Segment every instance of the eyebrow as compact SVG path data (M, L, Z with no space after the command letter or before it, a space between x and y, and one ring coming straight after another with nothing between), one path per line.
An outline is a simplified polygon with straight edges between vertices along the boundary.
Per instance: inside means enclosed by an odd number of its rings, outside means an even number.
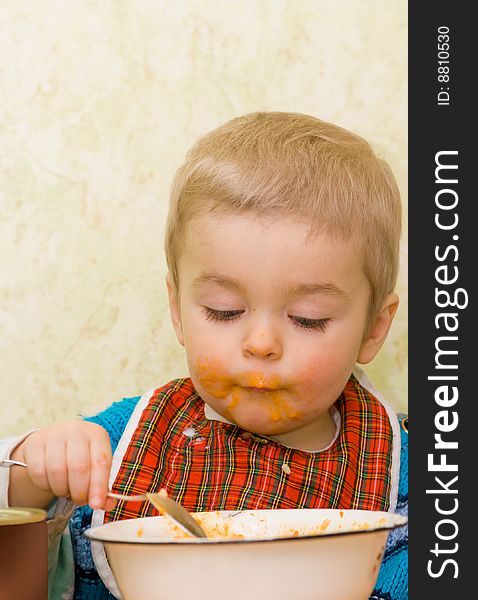
M292 284L286 288L286 293L292 296L320 294L331 296L335 296L343 298L348 298L348 294L333 283L329 282L322 283L315 283L307 284L309 283Z
M320 294L339 297L344 299L348 298L348 294L333 283L329 282L321 283L307 283L289 284L285 289L286 295L293 296ZM244 290L243 286L239 280L232 278L228 276L210 272L204 272L194 279L192 283L193 287L198 287L205 283L215 283L225 288L236 290Z
M192 283L193 287L198 287L205 283L215 283L221 286L226 288L238 290L242 290L243 287L239 280L232 278L231 277L210 272L202 272L198 277L194 279Z

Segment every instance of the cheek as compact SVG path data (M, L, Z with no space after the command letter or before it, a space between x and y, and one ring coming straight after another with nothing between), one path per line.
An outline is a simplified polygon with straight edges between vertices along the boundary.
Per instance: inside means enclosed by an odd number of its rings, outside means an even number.
M186 347L197 355L209 356L212 354L221 355L224 347L227 348L229 344L228 341L230 337L230 328L225 324L219 324L206 318L202 310L195 306L192 306L183 312L183 319L182 323ZM214 353L215 347L219 350Z
M220 399L225 397L231 393L233 382L232 377L228 374L223 362L218 359L205 358L200 356L195 357L191 356L190 373L194 383L199 390L204 390L213 397Z
M184 314L182 324L184 339L184 345L188 356L193 357L195 360L202 355L207 355L211 347L214 345L209 328L207 326L208 324L202 316L190 310L190 311Z
M327 387L331 386L335 388L338 381L340 386L342 381L346 382L355 364L355 356L353 352L344 352L344 347L328 348L325 350L317 351L303 352L298 356L296 372L297 380L301 385L317 387Z
M228 381L228 373L227 364L233 364L232 357L230 357L230 345L225 344L225 338L208 334L202 331L196 331L196 333L189 333L185 338L185 347L189 369L191 376L195 375L196 379L205 385L207 383L215 380ZM222 357L220 359L212 357Z

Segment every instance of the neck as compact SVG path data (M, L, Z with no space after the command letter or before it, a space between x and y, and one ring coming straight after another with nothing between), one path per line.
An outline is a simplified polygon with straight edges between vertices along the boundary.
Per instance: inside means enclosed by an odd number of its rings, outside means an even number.
M336 425L331 415L330 411L327 411L313 422L306 425L296 430L289 432L267 437L284 445L298 449L308 451L319 451L327 447L334 439L336 432Z

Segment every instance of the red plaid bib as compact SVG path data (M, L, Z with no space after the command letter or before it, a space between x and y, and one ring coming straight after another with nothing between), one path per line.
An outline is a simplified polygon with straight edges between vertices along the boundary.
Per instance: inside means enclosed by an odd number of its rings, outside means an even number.
M175 380L155 390L142 412L122 458L112 491L124 494L136 494L163 488L190 511L253 509L326 508L388 510L390 503L393 431L387 412L383 405L352 376L335 405L340 414L341 426L338 437L328 449L314 453L285 447L279 443L245 431L234 425L206 418L202 401L189 378ZM119 502L113 511L105 515L105 521L156 515L158 511L148 503Z

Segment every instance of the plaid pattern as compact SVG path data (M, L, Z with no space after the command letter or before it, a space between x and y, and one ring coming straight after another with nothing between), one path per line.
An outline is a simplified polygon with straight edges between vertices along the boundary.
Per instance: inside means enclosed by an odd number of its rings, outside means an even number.
M124 494L135 494L163 488L190 511L253 509L326 508L389 510L392 457L392 429L385 407L352 376L335 405L340 414L342 426L338 438L329 449L314 453L289 448L260 436L245 431L234 425L205 419L204 403L195 390L190 378L175 380L156 390L142 415L124 456L112 490ZM156 515L158 511L148 503L119 502L114 510L105 515L105 521Z

